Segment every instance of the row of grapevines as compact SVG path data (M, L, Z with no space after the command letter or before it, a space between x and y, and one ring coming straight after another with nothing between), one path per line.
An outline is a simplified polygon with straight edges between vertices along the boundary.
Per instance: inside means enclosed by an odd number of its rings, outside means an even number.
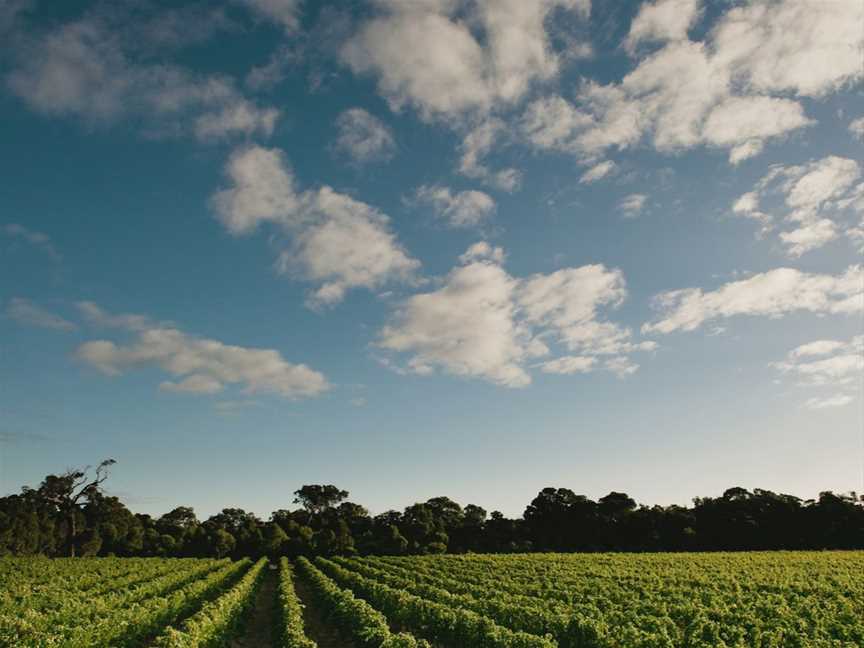
M532 606L517 605L508 621L495 616L493 602L507 603L508 598L525 603L525 597L501 595L526 582L524 575L534 566L539 574L560 573L573 602L572 618L565 635L549 627L562 646L698 646L703 647L864 646L864 553L812 554L766 555L614 555L447 556L389 559L365 559L367 575L396 587L405 586L422 595L421 586L429 587L424 594L446 600L440 589L451 592L451 603L486 612L508 627L529 627L519 610L528 612ZM688 570L698 582L707 574L719 574L724 586L697 588L685 577ZM645 579L617 579L619 571L632 574L634 563L645 572ZM734 587L735 579L745 582L752 580L765 584L761 589ZM482 565L485 574L464 575L470 562ZM785 588L779 574L787 557L790 583ZM388 575L375 574L368 565L387 568ZM801 573L809 573L815 582L804 586ZM666 571L678 576L671 584L663 581ZM760 564L765 563L769 576L758 574ZM556 563L554 572L545 563ZM835 571L829 575L826 565ZM814 567L807 562L822 563Z
M555 601L545 601L529 598L527 603L511 595L461 584L455 581L451 584L443 579L436 579L436 585L426 584L430 578L422 576L408 577L377 568L364 561L336 558L338 564L365 577L389 586L450 607L466 609L488 617L500 624L514 630L540 635L551 634L562 647L568 645L565 640L572 616L570 608Z
M287 558L283 557L280 562L280 570L278 598L280 614L279 625L279 632L282 648L317 648L317 644L306 637L304 629L303 610L294 588L293 579L293 570Z
M386 617L364 600L357 598L349 591L341 588L305 558L299 557L298 564L300 570L313 589L316 599L326 611L329 618L335 622L342 633L351 637L360 646L371 648L429 648L429 644L423 640L418 640L408 633L395 634L391 632Z
M0 608L17 602L26 601L28 607L33 607L40 598L53 600L57 591L85 593L89 595L97 594L110 590L115 582L134 582L139 575L147 576L177 568L182 569L186 566L202 562L197 559L173 559L176 564L160 559L109 559L84 560L85 569L70 560L60 559L50 563L43 560L19 561L20 569L8 575L0 589Z
M682 554L555 554L432 556L409 560L412 570L418 564L432 566L437 570L448 569L458 575L491 576L490 567L498 568L505 567L509 579L528 585L544 584L561 586L594 578L604 578L614 571L616 582L656 584L693 589L724 589L808 593L829 591L845 581L849 572L860 570L860 553L856 562L854 553L842 552L821 553L811 552L740 552L736 553ZM395 564L405 558L387 558ZM738 578L745 572L747 579Z
M370 601L389 618L400 625L413 630L432 641L467 648L481 647L486 648L555 648L558 644L552 637L543 637L520 631L514 631L497 623L492 619L467 609L453 607L412 594L402 589L394 588L346 569L334 562L319 557L317 561L324 571L338 583L352 590L358 595Z
M113 611L144 603L155 597L163 597L191 583L198 582L209 574L229 565L228 562L202 561L188 565L182 572L164 574L129 587L125 590L111 591L100 596L92 596L86 593L66 592L60 585L53 591L49 600L50 607L41 608L35 605L31 610L25 603L23 607L7 606L0 614L0 632L12 618L16 626L25 621L32 633L50 634L54 635L75 632L77 627L90 627L112 617Z
M170 591L217 569L229 562L204 560L177 565L172 571L160 564L154 564L140 574L131 574L116 579L107 574L104 585L80 591L60 581L50 587L44 584L39 593L13 601L8 601L0 607L4 614L17 614L27 616L35 624L41 615L42 624L54 625L57 618L74 617L82 621L90 617L102 617L107 610L120 605L125 605Z
M196 613L185 620L178 629L169 626L153 643L153 648L197 648L223 646L236 634L246 612L251 608L262 579L267 562L267 558L261 558L252 568L247 571L237 584L218 598L206 604Z
M166 593L153 595L136 601L134 591L126 601L121 596L114 600L103 616L98 614L99 600L89 602L92 608L85 618L75 613L54 619L54 626L34 626L26 617L5 616L0 623L0 646L31 647L62 646L66 648L82 648L96 646L110 646L114 648L136 648L145 640L155 635L165 626L185 617L197 610L202 604L228 587L248 568L249 560L229 564ZM81 602L81 610L88 604L86 600Z

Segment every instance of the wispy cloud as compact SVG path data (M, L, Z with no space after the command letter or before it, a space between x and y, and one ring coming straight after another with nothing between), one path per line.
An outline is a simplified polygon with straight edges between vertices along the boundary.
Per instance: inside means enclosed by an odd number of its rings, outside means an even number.
M50 257L54 261L59 263L62 259L48 235L15 223L10 223L3 226L3 233L8 237L25 241L38 249Z
M60 316L55 314L25 298L15 297L8 302L5 310L6 316L22 325L31 326L61 331L73 331L78 328L76 324Z

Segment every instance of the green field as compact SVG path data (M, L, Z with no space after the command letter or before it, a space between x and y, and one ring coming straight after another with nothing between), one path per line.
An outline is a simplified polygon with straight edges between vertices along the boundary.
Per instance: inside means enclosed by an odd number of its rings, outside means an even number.
M0 559L0 646L21 647L147 646L370 647L394 648L429 645L445 648L580 648L855 647L864 646L864 552L773 552L713 554L565 554L457 555L315 559L280 560L278 571L269 568L265 558L257 562L198 559Z

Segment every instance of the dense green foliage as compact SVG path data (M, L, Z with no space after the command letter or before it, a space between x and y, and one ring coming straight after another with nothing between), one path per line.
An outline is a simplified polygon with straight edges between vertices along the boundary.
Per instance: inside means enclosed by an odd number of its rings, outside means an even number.
M446 645L492 648L554 648L555 644L547 638L543 638L519 631L515 632L497 623L493 619L463 608L451 606L414 595L402 589L393 588L381 582L367 578L356 572L344 568L324 558L318 558L318 562L336 582L350 589L382 610L390 620L417 633L434 642Z
M7 558L0 560L3 595L0 601L0 646L30 647L41 646L111 646L117 648L130 648L155 635L167 625L182 619L198 609L205 602L229 588L248 567L249 560L235 562L206 560L150 560L98 559L49 561Z
M854 648L864 647L864 552L823 552L480 554L297 559L295 566L281 558L272 637L277 648L315 648L304 627L304 605L311 607L358 648L427 648L431 645L470 648ZM234 643L250 616L259 586L268 575L267 562L185 559L82 559L0 558L0 647L224 648ZM296 579L301 579L303 602L297 596Z
M728 489L719 497L696 498L692 506L640 506L626 494L614 492L595 501L564 488L544 488L527 506L521 519L511 519L469 503L464 507L446 497L436 497L403 509L370 516L364 507L346 500L349 493L331 485L305 485L293 494L302 508L276 510L266 522L243 509L229 508L200 522L190 507L179 507L157 518L129 511L118 498L105 495L99 487L107 472L88 481L87 471L75 471L58 476L49 475L37 489L24 488L20 494L0 498L0 555L91 556L270 557L432 554L476 552L480 553L632 551L721 551L791 549L864 549L864 497L825 492L812 501L762 490Z
M319 558L320 566L339 583L370 601L389 618L441 643L471 648L478 646L558 646L565 648L784 648L794 646L813 648L855 648L864 645L864 552L809 553L803 552L768 553L662 554L564 554L432 556L397 558L355 558L334 562ZM524 631L516 642L514 631L520 630Z
M153 648L216 648L228 645L229 640L236 635L245 614L250 608L254 601L255 594L263 576L267 561L262 558L249 570L235 586L213 601L206 603L198 612L184 620L179 628L168 627L153 643Z
M317 601L325 611L330 622L337 626L342 633L352 639L357 646L372 648L429 648L429 644L423 640L418 641L411 634L405 633L394 634L390 629L387 618L365 600L355 597L351 591L341 588L305 558L299 557L298 564L300 571L312 588Z
M278 600L279 604L279 636L283 648L316 648L316 643L312 641L306 636L304 628L303 609L295 591L293 569L288 559L283 557L280 561Z

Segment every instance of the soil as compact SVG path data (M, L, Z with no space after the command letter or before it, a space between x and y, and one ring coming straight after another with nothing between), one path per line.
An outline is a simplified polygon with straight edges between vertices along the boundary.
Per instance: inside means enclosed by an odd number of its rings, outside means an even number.
M254 605L249 612L249 616L245 623L243 633L231 643L231 648L275 648L278 644L274 641L277 624L276 594L277 580L277 571L267 569L264 579L259 588Z

